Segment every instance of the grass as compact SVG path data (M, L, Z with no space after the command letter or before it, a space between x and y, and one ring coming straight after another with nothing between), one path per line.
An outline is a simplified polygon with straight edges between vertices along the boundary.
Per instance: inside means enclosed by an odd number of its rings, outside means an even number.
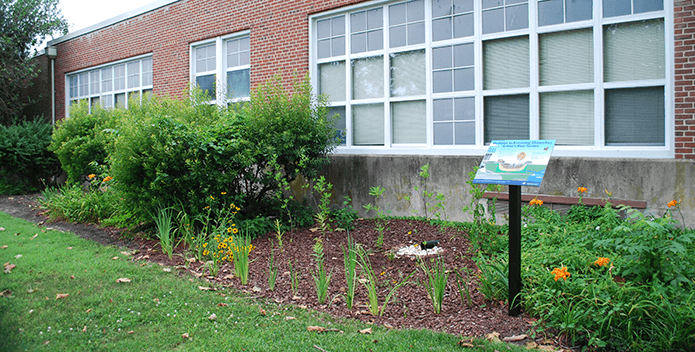
M123 254L124 249L102 246L74 235L38 227L28 222L0 213L0 248L0 262L16 264L16 268L0 277L0 351L58 351L71 350L88 351L111 350L123 351L138 350L167 351L174 350L197 351L207 350L288 351L319 351L314 346L330 351L364 350L383 351L448 351L461 349L457 344L462 337L424 330L392 330L356 321L332 318L327 315L291 306L257 301L218 286L215 291L198 289L212 284L185 276L180 277L153 263L133 262L130 256ZM475 344L485 346L471 351L499 351L501 346L476 339ZM344 332L308 332L306 327L313 325L338 329ZM357 331L371 326L374 334L366 335ZM118 278L129 278L131 282L119 283ZM56 294L70 294L58 300ZM217 315L215 321L208 318L213 314Z

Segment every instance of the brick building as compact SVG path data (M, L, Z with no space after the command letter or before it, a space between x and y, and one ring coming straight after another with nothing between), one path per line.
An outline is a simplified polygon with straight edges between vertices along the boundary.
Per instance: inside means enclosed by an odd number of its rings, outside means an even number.
M594 186L596 196L608 187L621 198L647 200L647 209L662 210L668 200L680 197L687 212L695 208L695 105L695 37L694 2L667 0L449 0L359 1L355 0L245 1L160 0L144 7L49 42L59 52L55 61L55 117L64 119L72 102L83 99L108 108L127 107L129 100L149 93L179 96L189 84L198 84L220 105L248 98L250 89L280 71L289 79L292 72L309 73L317 93L329 93L332 113L340 114L339 127L346 135L327 173L332 174L341 191L364 185L391 185L395 193L400 181L384 171L400 164L412 182L417 182L417 165L432 162L453 175L432 176L435 182L449 193L452 205L467 203L462 178L494 139L556 139L547 185L523 192L569 195L577 185ZM402 196L392 196L393 203L407 209ZM350 178L339 168L348 168L360 175Z

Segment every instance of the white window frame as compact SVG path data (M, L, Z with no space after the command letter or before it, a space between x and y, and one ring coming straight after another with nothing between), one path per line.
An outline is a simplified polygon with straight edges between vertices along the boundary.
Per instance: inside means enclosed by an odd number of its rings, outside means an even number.
M389 37L388 6L404 1L378 0L349 6L309 16L309 70L315 93L319 93L318 68L320 64L338 61L346 62L345 82L346 100L328 102L331 107L345 107L346 125L346 145L337 147L336 153L343 154L482 155L488 150L484 142L484 97L491 96L522 94L529 94L530 119L529 123L530 139L538 139L540 132L540 112L539 101L541 93L592 89L594 93L594 145L588 146L557 145L552 156L582 157L671 158L675 157L674 65L673 0L664 0L664 10L660 11L606 18L602 17L603 1L593 1L592 19L588 20L543 26L538 26L538 0L529 0L529 28L482 35L482 5L480 1L474 1L474 36L432 42L432 0L425 0L425 44L390 49ZM603 71L603 29L606 25L646 20L663 19L665 31L665 67L664 78L621 82L604 82ZM604 91L609 88L664 87L664 146L605 146ZM391 102L416 99L414 97L390 97L389 53L426 49L426 67L427 87L425 95L417 99L426 99L427 143L419 145L396 145L392 143L390 110ZM546 33L578 29L593 28L594 51L594 82L587 83L547 86L539 86L539 36ZM529 37L530 86L524 88L489 90L483 90L483 43L488 40L513 37L525 35ZM474 43L475 90L466 92L432 93L432 48L457 44ZM438 98L453 98L457 97L475 97L475 145L433 145L433 133L432 100ZM383 50L350 54L350 13L367 10L379 6L384 7ZM384 146L352 146L352 106L365 103L384 103ZM351 60L379 55L384 58L384 97L356 101L352 100L352 85ZM345 55L317 59L317 20L345 15L346 46Z
M125 94L125 103L124 108L128 109L129 100L129 96L137 93L141 100L144 94L153 90L153 83L146 85L142 85L143 60L149 59L152 60L152 53L138 56L92 67L72 72L65 75L65 116L69 117L70 106L75 102L83 100L87 100L90 114L95 108L92 103L92 99L98 99L103 108L109 109L115 107L115 96L121 94ZM128 88L128 65L138 61L139 74L138 74L140 85ZM115 90L114 87L115 80L114 73L116 67L124 64L125 70L125 81L123 89ZM106 68L111 68L111 87L110 91L104 91L102 86L104 79L102 70ZM75 98L71 96L70 88L70 78L77 78L77 90ZM88 80L87 85L87 94L81 94L79 90L82 77L86 76ZM97 83L92 81L95 76L98 77L98 92L91 93L92 86ZM107 106L103 105L102 97L109 95L111 98L111 105ZM148 72L153 74L153 70Z
M251 97L229 98L226 96L227 84L226 80L227 72L247 69L251 70L251 54L249 60L249 64L236 66L232 68L227 68L227 42L231 40L240 39L244 37L250 38L250 31L248 30L195 42L189 45L189 81L191 85L196 85L196 76L214 74L216 78L215 97L211 97L208 103L223 106L229 104L238 102L249 101ZM196 57L195 52L196 48L211 44L215 44L216 62L216 70L196 73Z

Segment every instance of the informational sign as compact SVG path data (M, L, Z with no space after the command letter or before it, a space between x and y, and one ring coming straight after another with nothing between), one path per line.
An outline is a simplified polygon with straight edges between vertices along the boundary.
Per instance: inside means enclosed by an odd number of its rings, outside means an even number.
M555 144L555 140L492 140L473 181L476 184L496 184L540 187L546 169Z

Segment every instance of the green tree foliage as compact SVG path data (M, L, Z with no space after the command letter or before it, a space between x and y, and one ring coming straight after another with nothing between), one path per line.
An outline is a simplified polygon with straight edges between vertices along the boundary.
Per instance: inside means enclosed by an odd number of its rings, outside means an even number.
M58 7L59 0L1 0L0 6L0 124L10 124L16 119L19 111L31 100L27 97L22 97L21 90L30 86L31 80L39 74L32 61L32 49L42 42L49 35L56 33L67 33L68 25Z

